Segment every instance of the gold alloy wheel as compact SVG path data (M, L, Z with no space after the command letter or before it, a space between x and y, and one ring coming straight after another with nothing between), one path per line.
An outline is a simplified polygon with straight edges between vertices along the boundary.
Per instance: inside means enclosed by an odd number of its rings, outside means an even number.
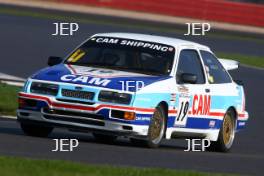
M161 139L163 134L163 126L164 126L163 122L163 118L160 112L159 111L155 111L151 122L150 129L150 140L154 142L154 143L158 143Z
M230 145L231 142L232 144L234 132L234 126L232 118L230 114L228 112L225 116L223 124L223 140L225 145L228 146Z

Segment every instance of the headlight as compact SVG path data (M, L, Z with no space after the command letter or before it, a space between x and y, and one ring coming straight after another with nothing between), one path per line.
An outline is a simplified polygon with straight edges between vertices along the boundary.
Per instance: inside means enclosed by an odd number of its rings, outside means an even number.
M58 94L59 86L55 84L44 83L36 82L32 82L30 89L30 92L33 93L39 94L50 95L56 96Z
M99 101L114 103L125 104L129 104L131 100L131 94L123 93L114 92L110 91L101 91L99 94Z

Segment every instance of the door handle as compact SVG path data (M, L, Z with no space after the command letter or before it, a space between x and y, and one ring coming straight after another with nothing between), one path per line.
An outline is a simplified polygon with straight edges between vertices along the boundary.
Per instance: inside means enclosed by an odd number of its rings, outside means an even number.
M207 93L211 92L210 91L210 89L206 88L205 91Z

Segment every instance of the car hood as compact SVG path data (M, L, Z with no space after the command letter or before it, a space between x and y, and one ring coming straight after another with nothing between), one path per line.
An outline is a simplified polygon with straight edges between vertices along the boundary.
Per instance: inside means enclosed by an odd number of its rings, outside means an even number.
M86 85L90 86L106 88L118 90L123 90L124 86L127 91L136 92L136 84L140 88L145 87L155 82L171 78L170 76L153 76L144 74L129 72L115 70L102 68L88 67L72 65L64 64L60 64L55 66L45 68L41 70L35 74L31 76L32 79L57 82L70 83L81 85ZM135 82L138 81L138 83Z

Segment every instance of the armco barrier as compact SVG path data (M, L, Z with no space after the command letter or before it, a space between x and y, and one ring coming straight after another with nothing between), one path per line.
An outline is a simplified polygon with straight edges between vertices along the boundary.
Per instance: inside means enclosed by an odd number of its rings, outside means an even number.
M246 3L233 2L221 0L163 0L54 0L56 1L77 4L85 4L93 6L101 7L105 7L119 9L136 11L153 13L174 16L178 16L199 19L216 21L223 22L240 24L254 26L264 27L264 5L258 5Z

